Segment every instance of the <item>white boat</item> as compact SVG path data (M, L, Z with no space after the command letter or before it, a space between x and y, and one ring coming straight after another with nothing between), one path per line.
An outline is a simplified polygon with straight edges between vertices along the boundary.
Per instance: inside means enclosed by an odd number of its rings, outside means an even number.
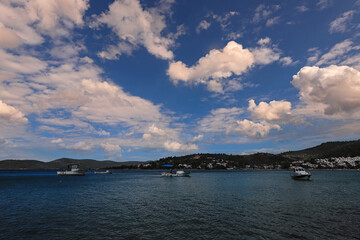
M94 174L112 174L112 171L108 170L104 171L95 171Z
M85 171L84 171L80 169L79 168L79 164L71 164L69 165L68 166L68 170L62 171L57 171L57 175L60 176L85 176Z
M310 180L311 174L312 173L306 172L304 168L300 167L296 167L292 169L291 177L294 179L303 179Z
M173 171L168 172L164 172L163 171L162 176L167 177L189 177L190 175L190 171L179 170L177 171L176 172L176 173L171 172Z

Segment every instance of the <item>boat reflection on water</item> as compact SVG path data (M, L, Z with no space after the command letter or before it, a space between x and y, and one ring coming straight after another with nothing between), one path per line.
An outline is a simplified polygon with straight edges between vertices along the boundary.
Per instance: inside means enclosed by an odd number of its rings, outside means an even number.
M112 171L108 170L104 171L95 171L94 174L112 174Z

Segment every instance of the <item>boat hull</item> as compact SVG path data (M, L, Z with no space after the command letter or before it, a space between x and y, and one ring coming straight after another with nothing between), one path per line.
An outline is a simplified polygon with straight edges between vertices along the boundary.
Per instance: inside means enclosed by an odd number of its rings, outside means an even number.
M292 175L291 177L296 180L310 180L311 174L306 174L302 175Z
M190 177L190 172L181 172L171 173L163 172L162 175L164 177Z
M58 171L57 174L59 176L85 176L85 173L84 172L80 172L66 171Z

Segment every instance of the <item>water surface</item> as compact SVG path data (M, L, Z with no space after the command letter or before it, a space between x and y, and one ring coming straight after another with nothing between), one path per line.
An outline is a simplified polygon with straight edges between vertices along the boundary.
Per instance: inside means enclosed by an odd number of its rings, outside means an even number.
M84 177L58 177L54 171L0 171L0 239L82 239L86 238L97 239L289 239L293 238L310 239L360 239L360 171L312 171L313 181L301 181L291 180L289 171L193 171L191 177L177 178L160 177L161 171L128 171L124 170L102 175L89 174Z

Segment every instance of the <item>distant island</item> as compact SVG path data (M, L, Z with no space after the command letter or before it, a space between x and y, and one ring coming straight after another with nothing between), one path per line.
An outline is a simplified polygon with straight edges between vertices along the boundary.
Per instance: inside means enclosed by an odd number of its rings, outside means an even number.
M77 163L84 169L161 169L163 164L171 164L178 168L197 169L287 169L292 166L302 166L309 169L360 169L360 140L355 141L341 141L324 143L314 147L296 151L291 151L278 154L262 153L258 153L246 155L218 154L201 153L175 157L162 158L158 160L142 162L132 161L126 162L104 161L99 161L91 159L80 159L62 158L48 162L44 162L35 160L4 160L0 161L0 170L38 169L60 169L64 168L69 164Z

